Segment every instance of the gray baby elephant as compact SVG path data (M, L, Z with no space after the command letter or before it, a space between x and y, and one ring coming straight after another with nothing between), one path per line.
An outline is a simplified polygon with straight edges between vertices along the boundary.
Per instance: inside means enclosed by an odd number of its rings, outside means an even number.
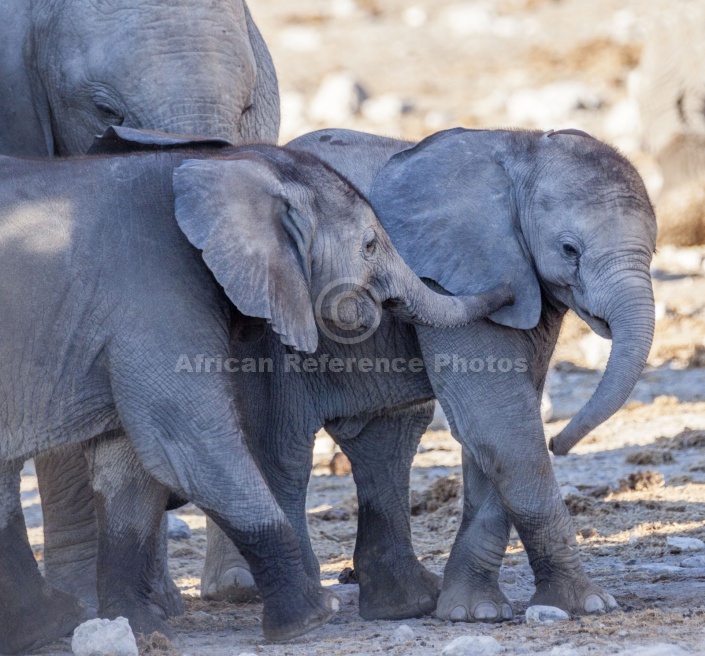
M232 335L248 335L253 317L269 324L281 342L295 351L316 351L319 324L331 321L363 328L377 323L383 302L407 317L427 325L460 325L479 318L512 301L507 285L487 294L452 299L430 292L400 259L369 206L352 186L313 156L264 145L224 149L216 153L196 151L199 141L114 127L112 139L132 137L158 152L54 161L0 160L0 255L4 264L0 295L0 563L0 653L23 652L68 633L88 615L84 604L44 582L27 542L19 495L19 472L24 459L65 444L93 441L89 449L99 522L98 558L100 615L126 615L138 633L165 629L162 615L143 593L169 489L193 501L222 529L244 555L264 599L263 635L273 641L289 640L327 622L340 602L306 572L295 532L267 486L244 441L228 372L216 368L194 376L178 366L186 356L229 357ZM134 461L116 461L111 433L123 430L128 437ZM339 296L324 293L331 283L342 284ZM115 532L112 527L127 522L131 531ZM218 147L218 140L205 140L203 146Z
M480 322L450 330L415 327L412 337L390 324L368 354L424 358L425 374L346 376L319 373L299 376L260 376L251 385L280 412L243 416L253 452L267 449L262 471L300 536L307 568L317 569L306 530L305 499L313 431L324 424L351 459L361 505L354 563L361 582L361 611L365 617L405 617L430 608L428 574L413 558L408 521L408 465L429 418L426 406L396 406L438 397L463 448L465 498L462 524L447 565L436 614L443 619L497 621L513 616L497 580L512 523L516 526L534 569L537 590L531 602L559 606L577 615L614 608L615 600L588 580L580 563L573 525L553 475L540 415L541 391L564 315L570 307L599 334L613 340L612 356L595 395L551 445L556 453L565 453L583 436L618 410L630 394L645 363L654 331L654 306L649 267L656 240L656 220L645 189L636 169L613 149L581 132L481 131L458 129L439 133L415 144L344 130L324 130L301 137L287 146L318 155L354 183L368 198L396 247L417 274L455 294L467 293L498 280L510 280L517 301ZM206 572L242 568L235 555L222 548L209 554ZM307 398L296 419L279 399ZM242 344L240 351L278 350L271 337L265 346ZM355 403L337 404L335 395L343 388ZM277 428L298 426L299 439ZM226 544L215 539L217 530L211 525L210 545Z

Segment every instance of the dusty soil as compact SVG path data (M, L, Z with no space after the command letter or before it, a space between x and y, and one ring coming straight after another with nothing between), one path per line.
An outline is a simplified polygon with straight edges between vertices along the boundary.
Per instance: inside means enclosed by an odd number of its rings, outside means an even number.
M451 624L431 618L407 621L415 636L409 643L394 640L398 622L363 622L356 612L357 586L337 584L338 574L351 565L356 528L354 484L350 475L332 476L328 465L335 449L326 434L319 437L309 498L310 528L325 584L337 587L346 602L338 616L327 626L291 644L276 646L262 643L259 604L233 605L202 602L198 597L205 542L205 517L190 505L176 513L193 529L191 539L170 543L171 569L187 600L187 615L173 621L180 654L222 656L250 652L275 656L390 653L414 655L437 654L453 638L465 634L494 636L509 654L609 654L657 643L679 645L690 653L705 653L705 567L680 567L687 554L673 552L665 543L669 536L705 537L705 432L705 376L705 249L662 249L654 263L658 321L651 361L627 406L580 445L574 454L555 460L556 475L566 491L585 565L591 576L618 599L620 610L610 615L578 619L549 626L529 626L522 619L534 586L521 542L513 538L499 580L515 608L516 620L502 625ZM326 74L347 70L369 98L344 115L338 125L415 138L445 127L515 125L549 128L580 127L618 143L641 168L652 191L658 193L659 173L643 148L633 101L639 74L635 71L650 21L662 19L673 4L660 0L601 0L499 0L494 3L460 3L438 0L304 0L295 3L251 0L252 10L272 50L283 91L283 140L327 124L311 107ZM447 431L427 432L413 466L413 537L417 553L427 567L441 575L459 522L460 448ZM547 436L554 435L589 396L599 380L608 348L573 316L565 324L550 383L555 419L546 425ZM30 464L23 479L22 494L33 548L41 563L43 545L39 499ZM66 640L43 650L43 654L69 654L71 648Z

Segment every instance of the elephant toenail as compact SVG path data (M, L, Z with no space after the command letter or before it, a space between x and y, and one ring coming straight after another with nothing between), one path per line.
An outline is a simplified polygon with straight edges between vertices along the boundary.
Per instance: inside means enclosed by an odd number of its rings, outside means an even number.
M436 603L430 595L424 594L419 597L418 604L420 610L424 613L429 613L433 611L436 607Z
M452 621L468 621L468 616L467 609L462 606L456 606L449 615L449 619Z
M502 604L501 610L502 618L506 620L510 620L513 619L513 613L512 609L510 605L505 603L506 604Z
M238 567L234 569L234 584L239 588L249 588L255 586L255 582L253 577L250 571L244 568Z
M590 613L600 612L605 610L605 604L599 595L595 594L591 594L585 599L584 606L585 612Z
M475 609L474 616L476 620L492 620L497 618L499 614L496 606L492 603L486 602L478 605Z
M336 613L339 611L340 607L340 599L337 597L332 597L330 600L329 605L332 611Z
M606 594L607 604L608 609L611 610L618 608L618 604L615 599L612 595Z

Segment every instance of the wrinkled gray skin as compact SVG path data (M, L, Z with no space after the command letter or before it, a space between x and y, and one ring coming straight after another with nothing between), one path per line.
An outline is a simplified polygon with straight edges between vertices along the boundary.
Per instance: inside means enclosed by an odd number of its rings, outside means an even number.
M498 586L498 575L512 523L516 526L534 569L537 590L530 603L554 605L579 615L614 608L614 599L589 582L580 563L573 524L560 495L549 460L540 414L540 399L548 366L566 309L573 308L598 334L613 339L612 356L596 394L551 445L556 453L566 453L580 438L609 417L626 401L646 361L653 335L654 311L649 267L656 239L656 221L642 182L632 165L607 146L575 130L558 133L453 130L436 134L417 145L344 130L322 130L294 140L289 146L317 154L365 192L400 253L419 276L432 280L452 293L466 293L497 280L510 280L517 302L486 320L454 330L414 329L415 336L401 332L371 345L368 356L423 356L427 375L357 377L302 375L297 389L291 376L261 378L256 396L281 412L244 413L248 438L274 494L298 532L309 571L318 572L306 530L305 499L314 430L324 424L351 460L361 506L354 565L361 583L361 613L367 618L406 617L428 609L428 573L414 560L408 524L408 467L431 410L398 414L395 396L385 403L389 388L409 391L402 403L437 396L449 419L453 434L462 443L465 494L463 520L446 569L436 614L443 619L497 621L512 617L511 607ZM238 560L211 524L208 542L219 545L221 561L232 566ZM348 403L336 406L338 392L345 384ZM483 360L483 372L473 372L473 358ZM293 440L291 426L299 427L300 440ZM248 347L279 349L270 336L268 346Z
M254 316L266 321L290 351L316 351L319 323L341 318L346 325L372 326L380 316L382 303L390 303L406 318L427 325L461 325L486 315L512 300L506 285L493 294L448 298L429 291L396 253L369 206L344 179L309 155L264 145L222 150L215 156L193 150L49 162L0 159L0 247L5 285L0 290L0 395L3 401L0 449L0 580L4 592L0 604L0 653L22 653L65 634L89 615L83 602L49 586L40 574L27 541L19 494L19 474L23 460L62 445L86 443L98 520L98 592L100 616L126 616L136 632L168 631L163 610L150 599L155 543L169 490L198 504L242 552L264 599L263 635L271 641L288 640L325 623L338 608L338 599L307 574L296 534L268 488L245 443L232 395L232 380L226 370L195 374L178 367L184 356L229 357L232 336L248 337ZM321 293L328 283L347 278L344 301ZM162 148L199 145L159 133L153 139ZM136 131L117 129L112 136L130 138Z
M167 3L146 3L133 0L2 0L0 10L0 154L23 156L77 155L85 153L95 137L110 124L224 138L235 144L247 140L277 142L279 125L279 100L276 76L270 54L243 0L173 0ZM54 585L96 605L95 548L95 515L85 459L77 446L55 454L41 455L36 462L45 521L45 576ZM158 596L170 615L182 612L183 604L179 593L168 578Z

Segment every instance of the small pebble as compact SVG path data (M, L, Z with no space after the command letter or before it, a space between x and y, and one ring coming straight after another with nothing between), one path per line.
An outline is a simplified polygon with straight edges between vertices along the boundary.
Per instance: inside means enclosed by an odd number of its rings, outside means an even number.
M570 618L568 614L560 608L540 605L536 605L528 608L525 614L525 619L528 624L545 624L550 621L552 622L569 620Z
M696 552L705 550L705 542L696 538L671 536L667 538L667 546L670 547L671 551L679 552Z
M415 636L413 629L409 626L405 624L402 624L395 630L392 636L393 640L398 643L406 643L414 640Z
M677 645L664 643L660 643L654 645L631 648L618 653L618 656L689 656L689 653Z
M499 653L503 650L502 646L492 636L462 636L450 642L442 651L442 656L493 656Z
M705 568L705 556L701 555L696 556L690 556L686 558L680 563L680 567L689 568Z

